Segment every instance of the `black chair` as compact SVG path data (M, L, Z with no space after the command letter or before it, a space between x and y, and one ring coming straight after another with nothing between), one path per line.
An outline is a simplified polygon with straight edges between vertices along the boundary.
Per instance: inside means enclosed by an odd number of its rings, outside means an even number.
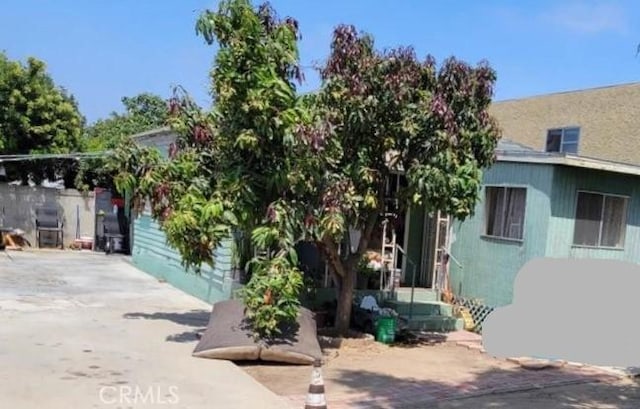
M59 216L58 210L55 208L45 208L36 208L36 236L38 247L42 247L41 240L42 232L49 233L55 233L56 247L64 248L64 240L63 223Z
M124 241L125 236L121 229L120 223L116 214L106 214L103 219L103 228L105 244L105 253L109 254L114 252L115 242L118 239L123 247Z

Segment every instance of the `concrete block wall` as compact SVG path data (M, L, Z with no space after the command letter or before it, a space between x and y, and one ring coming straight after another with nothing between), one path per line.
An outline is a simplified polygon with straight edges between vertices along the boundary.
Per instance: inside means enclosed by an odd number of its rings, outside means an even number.
M79 235L95 237L95 201L93 191L84 194L74 189L60 189L43 187L19 186L0 183L0 225L20 229L26 232L26 237L33 247L37 247L36 240L35 217L37 207L45 206L57 207L63 220L64 238L64 244L66 248L75 240L76 236L78 215L79 215Z

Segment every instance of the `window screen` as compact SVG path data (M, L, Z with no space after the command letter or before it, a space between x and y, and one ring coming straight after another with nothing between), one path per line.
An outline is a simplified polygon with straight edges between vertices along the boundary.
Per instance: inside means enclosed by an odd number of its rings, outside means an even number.
M614 247L619 248L624 247L624 243L626 226L627 198L619 196L585 192L578 192L578 196L575 221L574 234L574 244L577 245L601 247Z
M521 240L523 237L526 200L526 188L502 187L486 187L486 235L490 236Z

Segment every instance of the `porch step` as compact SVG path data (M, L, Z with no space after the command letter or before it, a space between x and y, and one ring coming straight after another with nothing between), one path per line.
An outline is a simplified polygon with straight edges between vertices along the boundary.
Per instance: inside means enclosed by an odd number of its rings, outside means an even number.
M422 288L414 288L414 301L428 302L435 301L440 301L438 294L435 290L428 289ZM411 287L400 287L395 290L394 298L398 301L404 301L408 302L411 301Z
M453 306L444 302L434 301L414 301L413 307L410 302L404 301L388 300L384 302L385 306L393 309L400 315L406 315L408 316L411 311L415 317L415 315L428 316L453 316Z
M464 322L462 319L449 316L418 315L417 315L414 314L410 320L407 315L401 315L402 320L403 319L410 330L419 331L425 331L448 332L464 330Z

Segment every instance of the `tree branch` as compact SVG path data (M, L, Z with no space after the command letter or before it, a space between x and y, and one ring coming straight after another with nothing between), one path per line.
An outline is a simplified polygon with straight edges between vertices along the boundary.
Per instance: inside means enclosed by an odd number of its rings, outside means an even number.
M347 269L350 271L360 260L365 251L367 250L371 236L378 222L379 216L383 206L384 196L384 182L378 189L378 205L375 210L368 217L364 227L358 246L357 252L349 256L347 263Z
M345 266L339 257L337 248L334 243L329 238L325 236L320 243L327 257L327 259L331 266L332 266L335 273L338 277L344 278L346 274L345 270Z

